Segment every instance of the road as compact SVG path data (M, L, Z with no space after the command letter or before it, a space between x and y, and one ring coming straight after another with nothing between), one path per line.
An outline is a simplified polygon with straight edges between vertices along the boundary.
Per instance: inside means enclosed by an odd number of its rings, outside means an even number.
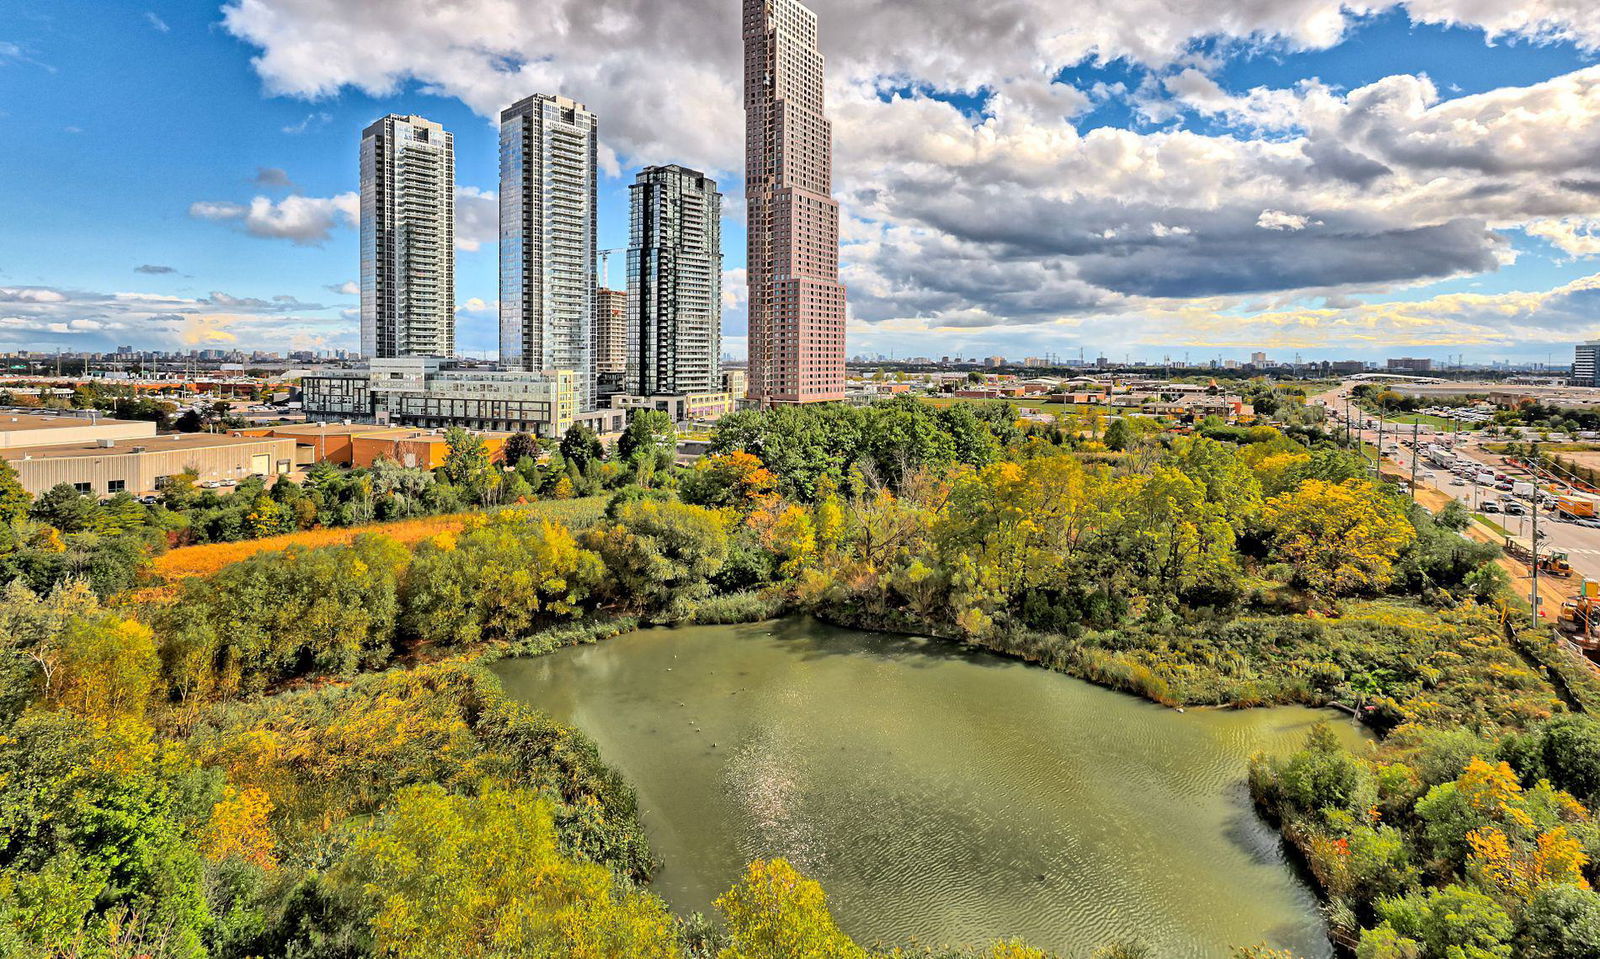
M1541 607L1548 617L1555 617L1561 600L1574 593L1581 578L1600 580L1600 531L1556 519L1554 515L1541 510L1539 524L1541 551L1565 551L1573 568L1575 577L1569 579L1540 575ZM1528 471L1508 466L1503 457L1482 449L1478 434L1442 434L1428 427L1401 426L1384 428L1381 446L1387 449L1398 447L1398 451L1383 454L1384 475L1407 480L1412 475L1414 452L1408 445L1416 436L1419 447L1433 441L1452 444L1456 452L1484 464L1486 469L1515 478L1528 478ZM1415 466L1417 500L1435 512L1454 499L1476 513L1484 501L1501 499L1503 491L1469 482L1456 486L1457 477L1448 471L1432 469L1424 460ZM1490 513L1486 517L1516 536L1531 534L1533 516L1512 516ZM1532 592L1528 565L1506 556L1501 563L1511 573L1519 594L1526 597ZM1323 402L1334 416L1342 417L1350 383L1311 399ZM1476 521L1466 530L1471 539L1503 545L1504 538ZM1374 448L1380 447L1377 429L1358 429L1358 439ZM1351 416L1357 412L1352 403Z

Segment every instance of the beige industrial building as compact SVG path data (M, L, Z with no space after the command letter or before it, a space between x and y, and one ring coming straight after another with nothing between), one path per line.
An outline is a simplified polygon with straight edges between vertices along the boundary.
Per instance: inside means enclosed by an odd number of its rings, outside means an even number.
M157 431L155 422L120 420L80 413L65 413L55 414L0 410L0 449L30 445L85 443L103 439L122 440L154 437Z
M152 493L162 488L169 477L192 470L200 483L212 480L240 480L252 475L269 476L294 470L297 446L293 439L223 436L208 434L171 434L123 439L102 438L85 442L8 446L0 450L0 455L17 473L25 489L36 495L64 482L89 495L132 494ZM54 440L55 435L38 436L36 440Z

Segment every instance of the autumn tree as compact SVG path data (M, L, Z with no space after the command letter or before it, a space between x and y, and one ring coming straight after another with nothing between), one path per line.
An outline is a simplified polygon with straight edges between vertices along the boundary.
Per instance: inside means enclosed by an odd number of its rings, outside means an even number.
M720 952L717 959L867 959L869 954L840 930L831 915L821 885L804 877L784 859L750 862L742 880L715 902L728 924L729 945Z
M401 792L373 831L363 837L336 870L336 880L362 895L378 954L399 959L487 959L512 956L565 956L589 959L676 959L681 956L671 916L659 899L647 893L619 888L603 865L572 860L560 852L551 808L535 791L491 789L478 796L451 795L438 786L419 786Z
M777 483L776 478L756 456L741 450L701 457L680 484L680 495L685 502L713 508L731 508L747 513L772 500Z
M1271 537L1274 558L1293 566L1293 580L1306 588L1332 596L1377 591L1388 585L1394 574L1394 561L1417 534L1401 509L1370 483L1355 479L1336 484L1310 479L1293 492L1274 497L1266 502L1261 522Z

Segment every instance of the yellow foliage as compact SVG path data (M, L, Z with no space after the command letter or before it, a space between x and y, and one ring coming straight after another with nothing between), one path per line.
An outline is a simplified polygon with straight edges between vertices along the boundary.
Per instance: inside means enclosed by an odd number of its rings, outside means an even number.
M214 805L211 818L202 841L202 854L208 859L215 861L236 857L266 869L275 868L274 842L268 823L273 804L264 790L252 787L237 790L230 786L224 792L222 800Z
M1381 589L1393 579L1393 563L1403 549L1415 538L1415 530L1403 513L1368 482L1350 479L1338 485L1310 479L1295 491L1268 499L1263 516L1264 526L1272 536L1274 557L1295 567L1296 578L1306 586L1335 596Z
M869 954L838 928L828 908L821 885L804 877L784 859L750 862L743 880L715 902L727 920L730 944L719 953L719 959L865 959Z

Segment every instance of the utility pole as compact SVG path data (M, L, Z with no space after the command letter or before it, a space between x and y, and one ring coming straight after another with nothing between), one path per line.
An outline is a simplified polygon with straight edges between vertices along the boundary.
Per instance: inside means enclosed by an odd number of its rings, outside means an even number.
M1418 441L1419 429L1419 423L1414 421L1413 427L1412 457L1410 483L1410 491L1413 505L1416 501L1416 489L1418 462L1420 454Z
M1385 422L1383 409L1380 405L1378 408L1378 428L1376 436L1375 463L1375 470L1378 479L1381 483L1381 461L1383 453L1383 438Z
M1539 624L1540 611L1538 585L1539 573L1539 558L1538 525L1539 503L1538 470L1538 447L1536 442L1531 445L1531 462L1534 490L1532 498L1531 550L1532 562L1531 588L1532 622L1536 628Z

